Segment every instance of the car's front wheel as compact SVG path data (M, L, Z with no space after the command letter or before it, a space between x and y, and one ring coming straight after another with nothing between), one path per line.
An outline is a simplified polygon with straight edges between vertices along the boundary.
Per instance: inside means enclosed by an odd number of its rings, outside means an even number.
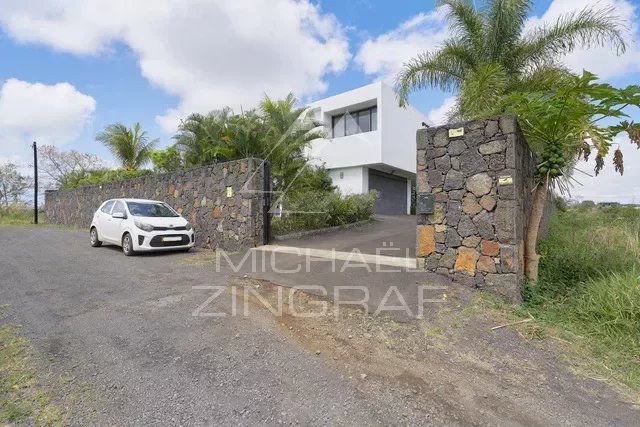
M99 239L98 233L96 228L94 226L90 231L90 243L92 247L99 247L103 244L102 243Z
M129 233L125 233L122 239L122 249L125 256L129 256L134 255L133 243L131 235Z

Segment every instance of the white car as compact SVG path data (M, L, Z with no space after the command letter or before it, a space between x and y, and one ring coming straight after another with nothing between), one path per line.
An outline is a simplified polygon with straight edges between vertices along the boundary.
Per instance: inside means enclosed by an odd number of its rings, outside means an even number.
M104 202L95 213L90 228L90 242L92 247L100 247L103 242L121 246L124 254L129 256L139 251L178 250L187 251L194 246L195 238L194 231L190 223L176 212L172 207L161 201L138 199L112 199Z

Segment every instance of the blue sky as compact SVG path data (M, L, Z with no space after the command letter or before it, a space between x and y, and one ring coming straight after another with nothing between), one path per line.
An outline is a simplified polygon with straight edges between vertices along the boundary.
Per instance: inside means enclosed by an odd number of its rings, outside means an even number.
M205 111L226 105L252 107L264 93L277 97L292 91L305 101L321 98L382 79L390 83L401 64L419 51L433 49L447 37L447 29L433 1L326 0L319 3L289 0L162 0L134 3L123 0L30 0L0 0L0 86L0 161L12 160L24 165L28 160L28 147L31 139L110 157L94 139L95 134L107 124L118 121L131 124L137 121L164 145L168 145L178 120L193 111ZM591 1L549 0L535 2L528 27L544 23L576 8L576 3L610 7L627 20L630 45L625 57L616 57L607 49L575 52L565 63L577 70L587 67L615 85L640 83L640 48L637 44L638 0L595 0ZM603 177L582 179L585 186L573 192L586 198L640 201L640 156L620 137L626 160L625 177L615 177L609 163ZM450 104L452 95L432 90L416 93L410 101L431 121L439 122ZM633 118L640 121L640 112L632 111Z

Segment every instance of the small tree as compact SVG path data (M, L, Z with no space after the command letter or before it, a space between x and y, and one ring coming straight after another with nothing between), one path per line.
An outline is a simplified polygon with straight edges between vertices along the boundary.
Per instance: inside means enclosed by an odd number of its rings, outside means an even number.
M48 187L63 187L71 173L84 173L90 170L100 169L105 167L104 163L98 156L73 150L67 151L62 151L58 148L52 145L42 145L38 147L38 170L48 182Z
M101 132L96 136L96 140L102 143L111 151L115 158L121 162L123 168L130 170L138 169L150 161L154 146L158 141L157 139L149 140L146 132L142 128L140 123L136 123L131 129L120 123L109 125Z
M171 146L164 150L157 150L152 152L151 157L152 162L156 171L164 172L173 171L184 167L182 157L179 151L175 146Z
M7 207L9 206L10 202L17 203L21 197L23 197L28 189L32 187L32 179L19 173L15 164L11 163L5 163L0 166L0 203Z
M524 133L531 147L538 157L537 174L531 214L525 238L525 273L528 279L536 282L538 274L538 256L536 250L539 229L549 189L554 187L563 192L568 192L573 182L578 181L573 176L579 159L588 160L595 150L595 175L604 168L604 159L610 149L615 148L613 163L614 169L622 175L624 171L622 151L611 142L620 132L627 132L632 143L640 147L640 126L625 120L628 116L626 109L631 106L640 106L640 86L629 86L621 90L608 84L598 83L595 75L586 71L580 76L565 77L558 85L558 90L535 93L515 93L505 98L495 106L496 112L507 111L517 114Z

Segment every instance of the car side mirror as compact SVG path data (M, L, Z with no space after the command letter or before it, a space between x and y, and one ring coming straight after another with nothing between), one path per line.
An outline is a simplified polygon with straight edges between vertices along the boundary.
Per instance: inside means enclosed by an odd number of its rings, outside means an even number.
M126 214L122 212L115 212L112 214L112 218L121 219L126 219Z

